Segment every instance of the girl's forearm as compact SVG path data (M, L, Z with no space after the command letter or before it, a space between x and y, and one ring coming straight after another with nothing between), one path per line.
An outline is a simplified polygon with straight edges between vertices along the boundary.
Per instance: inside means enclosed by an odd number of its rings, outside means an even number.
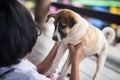
M79 63L73 62L71 67L71 71L70 80L80 80L80 75L79 72L80 74L79 69Z
M57 50L60 44L60 42L56 42L54 46L46 58L37 66L38 72L43 73L45 73L48 69L49 71L49 67L50 68L55 57L57 52Z

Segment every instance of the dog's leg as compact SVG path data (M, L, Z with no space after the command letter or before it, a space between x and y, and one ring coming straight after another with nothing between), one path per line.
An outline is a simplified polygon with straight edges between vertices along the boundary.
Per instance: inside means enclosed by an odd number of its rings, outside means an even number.
M64 80L66 75L68 72L70 65L70 55L68 55L67 59L64 65L63 66L62 70L61 71L60 75L57 80Z
M58 67L58 65L60 62L60 61L64 54L66 50L66 46L65 48L64 44L61 43L60 47L59 47L56 55L54 60L53 61L52 65L49 70L45 73L46 76L51 77L51 76Z
M97 65L95 74L93 78L93 80L98 80L100 73L104 65L106 59L107 53L105 52L97 56Z

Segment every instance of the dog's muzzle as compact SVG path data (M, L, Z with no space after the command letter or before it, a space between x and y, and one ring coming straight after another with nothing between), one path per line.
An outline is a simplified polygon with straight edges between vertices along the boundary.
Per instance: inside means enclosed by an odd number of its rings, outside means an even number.
M52 39L55 41L60 41L64 39L64 37L65 39L67 35L68 34L62 33L58 35L54 35Z

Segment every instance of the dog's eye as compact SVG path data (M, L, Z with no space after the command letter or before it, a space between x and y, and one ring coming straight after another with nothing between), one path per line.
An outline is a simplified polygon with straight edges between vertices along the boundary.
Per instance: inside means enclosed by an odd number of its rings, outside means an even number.
M62 24L60 23L61 28L64 29L66 26L66 24Z

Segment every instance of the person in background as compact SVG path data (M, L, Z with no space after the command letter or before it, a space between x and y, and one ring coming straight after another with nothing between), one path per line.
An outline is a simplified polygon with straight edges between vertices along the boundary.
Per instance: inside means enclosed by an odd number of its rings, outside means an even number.
M31 62L26 59L26 55L30 53L32 50L32 49L36 42L37 36L38 38L38 33L41 29L40 30L40 26L36 25L36 24L32 18L32 17L28 10L20 3L16 0L0 0L0 80L50 80L50 79L43 75L51 66L52 63L57 52L57 50L60 44L60 42L56 42L54 45L54 46L48 55L44 60L44 61L39 64L38 65L37 67L31 63ZM73 80L78 80L80 79L79 72L79 63L84 53L84 49L83 44L79 44L75 46L68 44L69 51L71 56L71 61L72 67L70 79Z

